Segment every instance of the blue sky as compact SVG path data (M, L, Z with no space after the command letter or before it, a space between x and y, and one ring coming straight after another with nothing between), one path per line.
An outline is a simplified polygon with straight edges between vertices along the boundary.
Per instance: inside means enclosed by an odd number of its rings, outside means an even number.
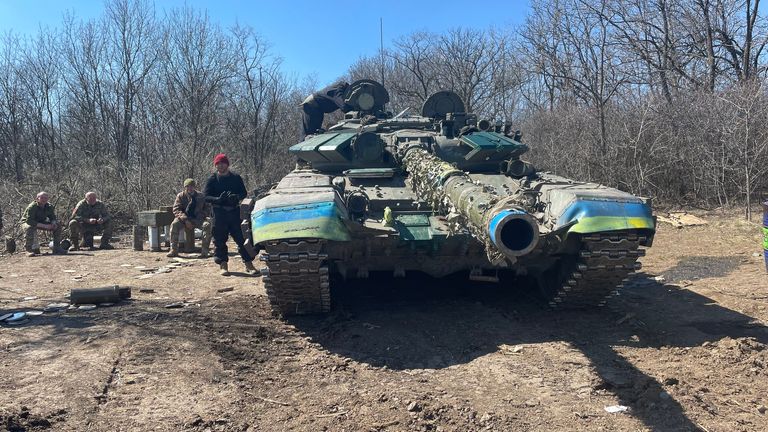
M413 1L395 0L373 2L362 0L292 0L270 1L206 0L154 0L157 13L161 16L165 10L187 4L197 9L206 9L212 21L227 27L237 22L249 25L270 42L273 51L284 59L284 70L298 77L312 76L320 86L344 74L350 64L360 57L376 53L379 46L379 19L383 18L385 47L399 36L420 30L439 32L458 26L483 29L493 26L507 28L521 25L527 12L529 0L477 0L463 1L445 0ZM0 32L12 31L22 35L34 34L40 26L59 27L64 11L73 11L78 18L88 19L100 16L104 6L104 0L0 0Z

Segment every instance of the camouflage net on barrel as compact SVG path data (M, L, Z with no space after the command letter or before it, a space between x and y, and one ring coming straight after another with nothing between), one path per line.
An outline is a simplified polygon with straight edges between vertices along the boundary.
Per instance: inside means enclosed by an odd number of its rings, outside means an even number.
M413 146L405 149L401 164L409 174L411 185L418 196L425 201L435 210L445 213L451 235L467 229L477 239L483 243L490 262L501 266L507 258L495 246L486 232L485 227L495 208L510 205L508 198L501 200L494 188L472 180L467 174L445 161L430 153L424 148Z

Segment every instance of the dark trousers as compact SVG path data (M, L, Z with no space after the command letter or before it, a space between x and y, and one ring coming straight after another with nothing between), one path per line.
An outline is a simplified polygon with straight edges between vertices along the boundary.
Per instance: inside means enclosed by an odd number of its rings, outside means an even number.
M302 106L302 112L303 130L304 136L315 133L319 129L322 127L324 116L324 114L320 107L309 103L304 103Z
M244 246L245 240L240 225L241 221L238 208L230 211L222 209L214 209L213 231L213 238L215 247L214 260L217 264L228 261L228 251L226 243L230 234L238 247L238 251L244 262L250 262L254 260L254 257L250 256Z

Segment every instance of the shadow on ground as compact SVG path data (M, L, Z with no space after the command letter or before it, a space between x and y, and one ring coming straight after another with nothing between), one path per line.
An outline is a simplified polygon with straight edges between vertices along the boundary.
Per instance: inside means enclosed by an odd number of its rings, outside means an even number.
M289 321L329 351L363 362L396 370L415 369L438 369L467 362L497 350L499 346L560 341L569 343L584 353L604 382L604 388L613 392L623 404L633 407L633 414L652 430L700 430L686 415L680 404L671 398L665 401L666 410L653 409L653 402L648 403L648 394L658 399L666 394L661 383L641 371L613 348L619 346L648 347L692 347L724 338L752 337L763 343L768 343L768 329L750 317L717 305L713 300L685 289L659 283L642 273L630 281L620 297L613 300L607 308L588 311L554 311L545 309L526 295L524 289L501 289L492 285L453 280L439 281L419 278L409 279L373 279L336 286L334 292L335 312L325 319L314 317L297 317Z
M732 256L689 256L682 259L673 267L667 270L662 273L667 281L673 283L685 280L691 280L715 277L724 277L732 272L742 264L742 257Z

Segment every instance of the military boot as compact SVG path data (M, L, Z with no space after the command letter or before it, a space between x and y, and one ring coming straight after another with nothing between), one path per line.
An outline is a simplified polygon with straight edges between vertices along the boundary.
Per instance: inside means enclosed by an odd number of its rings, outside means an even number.
M209 257L209 252L208 247L204 246L201 248L201 252L199 256L200 259L205 259Z
M222 262L219 264L220 268L220 274L223 276L230 276L230 274L228 270L228 263L226 262Z
M252 261L248 261L250 262L245 262L245 266L247 273L251 274L252 275L256 274L258 272L256 268L254 266Z
M167 257L171 258L180 256L179 255L178 252L178 243L172 243L171 246L171 248L168 254L167 253Z

